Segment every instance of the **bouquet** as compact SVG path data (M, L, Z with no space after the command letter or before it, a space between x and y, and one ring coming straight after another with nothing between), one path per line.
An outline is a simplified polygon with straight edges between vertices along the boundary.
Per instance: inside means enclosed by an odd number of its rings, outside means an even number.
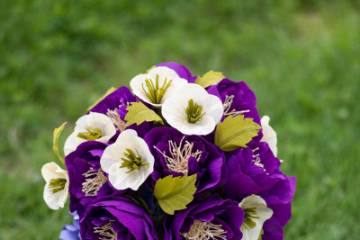
M111 88L104 96L88 109L87 113L78 119L73 130L64 143L64 154L59 149L60 136L65 127L66 123L55 129L53 137L53 150L65 167L60 166L54 162L46 163L41 170L45 181L44 200L49 207L55 210L63 208L69 196L70 202L69 208L75 223L65 225L59 239L106 240L130 239L145 240L181 240L197 240L220 239L236 240L283 239L283 230L291 216L291 205L295 190L295 177L286 176L280 169L282 161L277 157L277 135L269 124L269 116L260 117L256 105L256 97L246 83L231 81L220 72L210 71L201 76L195 76L184 66L174 62L165 62L157 65L131 79L129 87Z

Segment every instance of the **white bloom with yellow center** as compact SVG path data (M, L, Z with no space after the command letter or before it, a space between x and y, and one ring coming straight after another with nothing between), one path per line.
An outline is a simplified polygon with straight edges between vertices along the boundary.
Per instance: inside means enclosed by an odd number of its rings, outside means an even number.
M60 167L54 162L50 162L43 165L41 172L44 179L46 183L44 188L43 197L45 202L50 209L57 210L64 207L65 203L67 199L69 186L69 181L67 172Z
M261 125L262 129L263 137L261 141L266 142L269 146L274 155L277 156L278 149L277 148L277 134L274 129L273 129L269 123L270 121L270 117L268 116L263 116L261 119Z
M160 107L164 101L176 91L176 89L186 84L187 84L187 80L182 78L173 70L167 67L161 67L163 66L151 68L147 73L136 75L130 82L130 86L134 94L142 100L156 107Z
M118 190L124 190L129 188L135 191L141 186L153 171L154 162L154 158L149 149L145 141L137 135L136 131L129 129L127 129L120 134L115 143L112 144L106 148L101 158L100 162L102 170L107 173L111 184Z
M69 136L65 142L64 146L64 150L65 156L76 150L77 147L82 143L88 141L93 141L91 140L107 143L109 139L115 135L116 129L111 119L107 115L95 112L90 112L90 113L79 118L76 123L74 130Z
M170 125L184 134L189 135L206 135L212 132L215 128L217 124L221 119L223 115L224 109L223 105L220 99L217 97L208 93L204 88L196 84L187 84L182 87L175 93L167 99L162 106L162 114L165 119Z
M268 208L266 203L264 199L257 195L250 195L242 200L239 205L243 210L245 214L244 221L241 227L241 231L243 234L242 240L256 240L261 239L260 236L262 234L262 230L264 222L272 217L273 213L272 209Z

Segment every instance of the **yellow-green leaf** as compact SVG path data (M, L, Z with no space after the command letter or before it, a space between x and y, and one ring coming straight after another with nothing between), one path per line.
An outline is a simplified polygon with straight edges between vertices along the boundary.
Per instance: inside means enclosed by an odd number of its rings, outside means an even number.
M196 83L200 85L205 88L212 85L216 84L221 81L221 80L225 78L225 77L222 72L210 71L206 73L203 76L199 77L196 79Z
M253 137L257 136L258 132L259 132L260 126L256 123L250 118L246 118L241 114L239 115L226 117L223 122L219 123L215 131L215 144L219 147L224 151L231 151L236 149L240 147L246 147L248 143L252 140Z
M105 93L105 94L95 101L95 103L94 103L87 109L88 111L94 107L107 96L109 95L117 89L114 87L112 87L108 89Z
M155 185L154 194L160 206L164 212L168 214L173 215L175 211L185 209L188 204L193 200L193 196L196 191L196 185L195 187L196 179L196 174L189 176L181 176L175 177L171 176L167 176L158 180Z
M59 161L63 163L64 161L64 155L60 152L59 147L60 149L60 138L62 133L64 129L67 124L67 122L64 122L58 127L53 130L53 144L52 149L54 153L59 160Z
M126 125L127 126L134 124L140 125L142 123L146 121L149 122L156 122L162 124L163 124L163 121L161 117L154 111L141 102L133 102L128 106L127 111L128 111L125 117Z

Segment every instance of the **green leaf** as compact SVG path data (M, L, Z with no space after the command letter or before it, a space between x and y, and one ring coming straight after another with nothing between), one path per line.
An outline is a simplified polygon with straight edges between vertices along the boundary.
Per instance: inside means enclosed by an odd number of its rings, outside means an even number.
M128 111L125 117L126 125L127 126L134 124L140 125L142 123L146 121L151 122L156 122L161 124L165 124L164 123L161 117L154 111L149 108L144 104L141 102L133 102L128 106L127 111Z
M222 72L210 71L201 76L196 79L196 84L198 84L205 88L218 83L219 82L223 79L225 78L225 77Z
M64 129L67 124L67 122L64 122L58 127L53 130L53 144L52 149L54 153L59 160L60 162L64 163L64 155L60 152L59 148L60 144L60 138L62 133Z
M117 89L114 87L112 87L108 89L103 96L102 96L98 99L90 106L89 106L87 110L88 110L88 111L94 107L107 96L109 95Z
M193 196L196 191L196 185L195 187L196 178L196 174L189 176L182 176L174 177L170 175L165 177L158 180L155 185L154 194L160 206L164 212L168 214L173 215L176 210L180 210L185 209L187 205L193 200Z
M215 144L224 151L231 151L236 149L240 147L246 147L248 143L252 140L253 137L257 136L260 126L256 123L250 118L246 118L241 114L239 115L226 117L223 122L219 123L215 131Z

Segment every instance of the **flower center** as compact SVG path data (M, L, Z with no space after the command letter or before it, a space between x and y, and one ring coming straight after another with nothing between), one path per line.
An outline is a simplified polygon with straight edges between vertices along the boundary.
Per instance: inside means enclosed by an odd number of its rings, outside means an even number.
M251 110L246 110L236 111L236 109L232 108L232 104L234 99L234 95L229 95L231 96L226 95L225 100L223 104L224 110L224 116L235 116L237 115L246 113L250 111Z
M82 174L84 177L85 178L85 182L82 183L82 191L85 195L86 196L96 196L98 192L102 186L107 180L107 178L104 174L100 168L98 171L97 171L92 168L91 167L88 171Z
M148 163L143 160L139 154L128 148L129 149L126 149L123 157L121 158L122 162L120 167L123 168L127 168L129 173L130 172L131 172L139 169L143 167L147 167Z
M171 140L168 141L169 147L170 156L167 155L163 152L157 148L155 147L156 150L162 154L166 161L166 164L169 169L174 172L181 173L185 175L189 174L188 173L188 161L190 157L194 157L197 161L199 161L201 157L202 151L198 150L194 151L194 143L190 143L189 141L185 141L185 144L184 141L185 137L183 137L180 142L178 146L176 142L175 142Z
M54 178L56 179L51 179L49 185L49 187L53 193L56 193L64 189L65 187L65 185L67 181L65 178Z
M147 98L152 102L152 103L157 104L161 103L161 101L166 92L171 85L173 81L165 79L162 85L160 87L159 80L159 75L156 75L155 84L152 79L147 79L145 80L145 84L142 84L142 89Z
M256 209L254 208L248 208L244 210L245 214L244 222L244 226L249 229L256 227L256 222L254 220L259 218L256 215Z
M117 234L112 227L112 223L110 222L108 222L108 223L102 226L98 227L94 227L94 233L99 235L99 240L117 240Z
M106 115L110 118L117 129L121 132L125 130L126 126L126 125L125 121L122 120L118 112L118 110L117 108L113 110L108 109Z
M103 135L102 130L98 128L87 127L85 132L82 132L78 133L78 137L87 140L95 140L101 138Z
M185 110L188 122L193 124L201 120L205 113L203 111L203 107L195 102L193 99L190 99L188 103L188 105L186 109Z
M188 240L209 240L211 239L226 240L226 231L221 228L223 227L219 224L214 224L210 222L205 222L197 220L195 220L190 229L188 233L182 234L185 239Z

